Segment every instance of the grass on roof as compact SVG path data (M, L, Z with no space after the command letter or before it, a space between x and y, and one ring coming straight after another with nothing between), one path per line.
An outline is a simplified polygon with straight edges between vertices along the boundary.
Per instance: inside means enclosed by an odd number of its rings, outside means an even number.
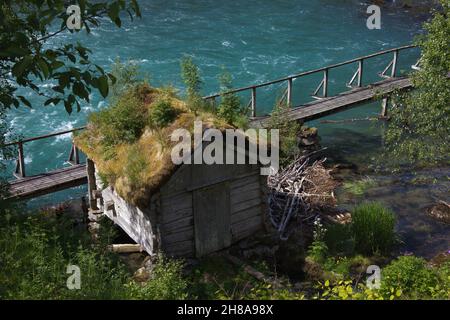
M129 89L109 107L89 115L87 129L75 137L75 143L87 156L95 162L98 171L107 184L112 185L120 196L134 205L148 205L151 196L165 180L173 173L176 168L171 159L171 148L178 142L172 142L170 136L175 129L185 128L192 133L195 120L202 120L204 125L220 129L231 128L227 123L205 108L192 112L185 102L177 98L173 90L169 88L154 88L145 83L139 83Z

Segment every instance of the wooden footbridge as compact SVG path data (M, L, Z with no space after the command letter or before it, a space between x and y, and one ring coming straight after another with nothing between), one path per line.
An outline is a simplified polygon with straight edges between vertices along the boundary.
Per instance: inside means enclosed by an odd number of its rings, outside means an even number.
M204 100L209 101L212 105L216 105L218 100L226 94L248 92L250 93L250 100L248 106L251 111L250 125L254 127L263 127L271 115L257 116L257 89L286 83L286 88L279 103L285 103L291 107L287 117L292 120L311 120L344 110L375 99L380 99L397 90L403 90L411 87L411 82L409 78L396 76L400 52L415 48L414 44L379 52L322 68L305 72L268 82L236 89L227 92L204 97ZM33 197L81 185L87 182L86 164L80 163L79 150L72 144L68 161L69 167L64 168L33 176L26 176L23 147L25 143L71 133L85 129L81 128L53 133L46 135L8 143L2 147L16 146L18 151L18 157L14 174L16 179L9 182L9 198L20 199ZM311 96L315 101L299 105L293 106L292 101L294 92L293 83L296 79L321 72L323 77L318 86ZM356 70L349 82L346 84L349 90L334 96L329 97L329 70L352 64L356 64ZM384 80L364 85L364 61L387 54L393 54L392 59L383 71L378 74ZM420 60L411 68L419 69Z

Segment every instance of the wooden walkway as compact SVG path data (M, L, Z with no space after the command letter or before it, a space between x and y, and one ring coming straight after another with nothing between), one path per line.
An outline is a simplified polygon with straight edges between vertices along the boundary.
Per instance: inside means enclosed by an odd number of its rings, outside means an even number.
M69 188L79 186L87 183L86 164L79 164L62 169L55 170L50 172L14 180L9 183L9 194L8 199L22 199L40 196Z
M390 78L365 87L354 89L329 98L325 98L303 105L295 107L287 113L287 117L291 120L312 120L357 106L359 104L367 102L375 98L379 98L393 92L393 91L407 89L412 86L410 78ZM253 118L250 122L250 126L255 128L264 127L265 123L271 118L269 116Z

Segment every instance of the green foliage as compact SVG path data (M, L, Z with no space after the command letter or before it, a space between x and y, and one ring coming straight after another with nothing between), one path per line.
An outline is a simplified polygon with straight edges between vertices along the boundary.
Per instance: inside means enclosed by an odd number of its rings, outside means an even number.
M301 132L302 128L301 124L295 121L291 121L287 115L287 113L291 107L285 103L281 102L277 102L271 115L270 121L268 125L268 129L278 129L280 138L280 162L281 166L286 166L299 154L300 150L298 146L298 134Z
M375 180L369 177L368 177L363 178L363 179L355 181L350 181L344 182L343 187L345 190L355 195L360 196L364 194L367 190L376 186L377 184Z
M139 76L140 72L139 70L139 66L135 64L130 62L126 63L121 63L119 59L116 59L115 63L112 66L111 74L115 78L115 82L110 84L111 89L110 102L111 104L115 104L119 100L121 96L134 87L139 83Z
M133 299L148 300L179 300L187 298L187 282L182 273L183 264L182 261L172 260L160 256L157 264L152 273L152 279L142 285L132 282L126 286L129 291L129 298Z
M377 253L385 254L389 253L395 243L395 217L393 212L383 206L382 204L374 202L375 203L364 203L357 206L352 210L352 216L351 231L354 238L355 248L356 252L363 254L370 255Z
M221 97L221 101L217 112L218 116L225 120L227 123L232 124L239 128L244 129L246 128L248 120L246 108L243 107L239 98L235 93L224 94L233 89L232 84L232 78L230 74L225 72L219 77L221 90L224 95Z
M355 284L352 280L340 280L333 284L330 280L318 284L317 288L320 292L313 298L323 300L384 300L383 296L376 290L368 289L364 284L360 283ZM402 294L401 290L396 290L392 288L391 300L396 298L400 298Z
M202 98L200 93L203 82L202 82L199 69L197 65L196 66L191 57L184 57L181 62L181 68L182 78L187 88L187 98L188 106L194 113L201 110L206 106Z
M142 84L130 89L118 99L115 104L96 113L92 113L89 117L89 121L98 128L102 135L102 143L106 150L110 150L115 146L121 143L131 143L141 136L147 122L146 116L147 110L141 96L142 91L149 90L148 85Z
M318 217L314 222L314 228L313 235L314 237L313 242L309 248L308 252L308 256L318 263L324 263L328 255L328 246L324 241L325 235L327 231L322 224L320 219Z
M402 162L422 162L435 163L443 160L447 160L450 153L450 125L450 110L449 106L450 96L450 83L448 79L448 73L450 69L450 3L446 0L441 0L443 12L435 12L433 19L423 25L428 34L419 38L417 42L422 51L421 70L413 74L412 79L415 89L405 94L397 94L394 98L395 106L391 111L391 119L386 135L386 151L390 157L394 156Z
M324 237L324 240L331 254L335 255L344 256L349 256L353 254L355 245L353 236L351 226L350 224L331 224L328 228L326 233Z
M149 159L147 159L140 149L138 145L132 145L128 153L128 157L125 166L125 174L132 184L140 185L139 184L141 181L141 174L145 171L149 164L148 163Z
M177 115L176 109L171 105L170 101L164 100L160 100L151 105L151 110L149 115L149 119L150 125L156 128L160 128L165 127L169 124L174 121Z
M385 298L389 297L391 293L389 289L393 287L401 289L405 296L412 299L422 299L433 298L448 299L450 294L450 279L446 272L447 264L437 270L429 267L424 259L412 256L402 256L392 262L382 270L382 285L380 291Z
M2 271L0 275L0 297L4 299L116 299L124 296L123 285L126 278L125 269L112 254L105 251L101 245L92 246L86 232L82 229L72 228L73 222L67 216L60 218L53 216L45 216L38 214L27 216L13 212L3 212L0 223L0 258ZM66 272L68 265L76 265L80 267L81 273L81 290L69 290L65 284L69 275Z
M16 91L19 86L26 87L47 98L45 105L63 103L67 112L71 113L75 105L80 111L80 99L89 102L89 94L92 88L96 88L103 97L107 97L109 90L108 80L115 81L114 77L90 61L90 50L79 43L62 43L58 48L52 49L45 45L49 39L68 30L66 22L69 17L66 11L67 7L67 2L63 0L46 0L40 1L28 0L10 1L2 1L0 8L0 105L3 108L18 107L21 103L31 108L31 103L23 96L17 95ZM131 18L141 15L137 1L114 0L116 1L78 1L81 11L81 24L88 34L92 28L98 27L102 17L108 16L119 28L121 24L120 12L128 12ZM36 85L36 81L54 81L57 83L50 89L45 91ZM54 25L59 26L56 30L51 30Z

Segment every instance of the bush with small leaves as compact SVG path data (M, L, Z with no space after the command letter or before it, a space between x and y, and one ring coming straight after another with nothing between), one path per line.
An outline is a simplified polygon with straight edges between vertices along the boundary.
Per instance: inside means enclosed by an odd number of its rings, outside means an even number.
M154 103L151 107L149 118L150 125L155 128L160 128L165 127L169 124L174 121L177 115L177 111L173 107L169 101L165 100L161 100Z
M401 289L405 296L414 299L422 299L431 298L435 289L439 284L438 276L435 270L429 267L424 259L413 256L402 256L390 263L389 265L382 269L382 284L380 292L386 299L392 294L390 289L393 287Z

